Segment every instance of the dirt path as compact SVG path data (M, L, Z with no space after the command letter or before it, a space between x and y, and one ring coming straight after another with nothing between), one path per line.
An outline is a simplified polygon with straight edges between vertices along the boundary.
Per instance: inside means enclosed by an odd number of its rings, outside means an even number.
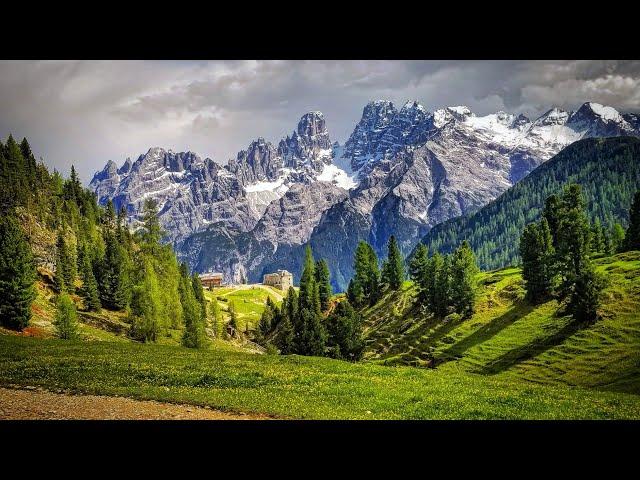
M120 397L113 397L89 395L73 395L54 393L45 390L33 389L13 389L0 387L0 420L45 419L96 419L109 420L114 419L125 420L178 420L182 419L197 420L258 420L270 419L265 416L224 412L206 408L180 404L173 404L154 401L143 401Z

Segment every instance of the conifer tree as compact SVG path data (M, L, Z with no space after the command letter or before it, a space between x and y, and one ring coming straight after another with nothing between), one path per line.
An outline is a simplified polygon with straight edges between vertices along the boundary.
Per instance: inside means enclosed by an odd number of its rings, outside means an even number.
M72 265L73 259L70 254L70 252L65 240L63 232L59 232L56 244L56 262L55 281L56 287L59 292L67 291L73 294L74 290L74 283L75 279L74 270Z
M332 288L330 282L330 272L326 260L320 258L315 265L315 276L319 294L320 309L324 312L328 310L332 293Z
M428 305L428 266L429 262L428 253L428 249L421 241L416 248L414 255L410 263L409 270L410 276L416 286L417 292L417 300L420 305Z
M312 253L311 248L308 244L305 250L305 258L302 276L300 282L300 290L298 298L298 308L296 321L294 323L294 327L296 338L296 352L306 355L323 355L326 339L326 332L321 320L319 294L315 276L315 265Z
M611 232L611 237L612 249L613 253L617 253L622 251L625 246L625 231L619 223L615 223Z
M179 287L180 297L183 313L184 329L182 337L182 345L191 348L200 348L204 346L205 337L203 316L202 313L202 306L196 298L192 281L192 277L189 275L188 266L183 262L180 266L180 285Z
M31 315L31 305L36 296L34 285L36 273L31 250L18 221L11 215L1 215L0 220L0 324L7 328L21 330L28 325Z
M382 274L382 283L386 284L391 290L399 290L405 278L405 274L404 261L396 240L395 236L391 235L388 242L388 255L383 267Z
M569 294L582 266L590 252L589 248L591 239L591 232L585 210L585 205L580 185L572 184L563 189L561 217L559 222L558 243L556 254L562 278L562 282L560 286L560 294L564 297Z
M140 282L134 286L132 290L131 309L131 328L130 333L132 338L146 342L149 341L156 341L160 328L162 308L160 297L160 289L157 275L149 258L143 260Z
M76 308L70 296L67 293L63 293L58 296L56 304L56 315L53 323L56 333L61 339L65 339L67 340L76 338L78 335L78 325Z
M552 239L553 246L557 248L559 235L560 219L562 215L562 203L560 199L557 195L553 194L546 198L542 214L542 217L546 219Z
M194 272L192 275L191 282L193 289L195 298L200 306L202 322L206 325L206 317L207 319L206 310L206 301L202 284L200 278L198 274Z
M605 235L599 218L597 218L591 228L591 238L590 251L594 253L605 253Z
M575 276L575 280L567 307L567 311L578 321L583 322L594 322L597 318L597 311L600 306L602 291L606 285L604 278L596 272L594 267L589 259L585 258L581 264Z
M434 279L433 292L433 305L432 312L438 317L443 317L447 315L450 302L450 255L441 256L437 252L432 258L433 263L430 270L430 274L432 274Z
M625 240L625 251L634 250L640 250L640 189L635 193L629 212L629 225L626 231Z
M463 316L469 316L474 312L476 287L476 276L479 271L474 253L466 239L454 253L451 258L450 271L450 292L452 305L457 313Z
M143 226L142 243L143 247L148 254L156 255L160 247L160 241L162 237L162 232L158 216L158 205L157 201L151 198L145 200L143 207Z
M87 245L83 244L79 249L78 259L80 264L80 273L83 284L80 293L84 300L85 308L90 311L101 311L101 305L98 290L98 285L93 272L92 264Z
M327 318L328 341L327 342L334 358L341 358L353 361L358 360L362 355L364 344L361 337L362 333L362 322L360 317L355 311L348 301L349 300L345 300L338 303L333 311Z
M99 287L100 297L103 306L112 309L125 309L129 304L131 300L131 279L127 268L128 260L124 248L118 241L116 234L113 230L105 229L104 233L105 253L99 269L100 277Z
M554 267L553 262L554 254L552 237L548 225L546 218L543 217L539 224L528 224L520 238L520 255L522 259L523 269L523 277L527 293L527 297L531 302L536 303L540 302L551 294L553 286L553 273Z
M364 301L364 293L361 284L357 282L352 278L349 282L347 290L346 295L349 301L352 305L357 306L363 305Z

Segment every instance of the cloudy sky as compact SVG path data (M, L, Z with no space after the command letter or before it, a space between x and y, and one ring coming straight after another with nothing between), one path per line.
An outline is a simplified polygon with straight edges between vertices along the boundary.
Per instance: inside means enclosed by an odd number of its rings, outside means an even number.
M332 140L345 141L360 117L365 103L375 99L388 99L400 106L407 100L417 100L430 110L449 105L466 105L479 115L501 110L535 116L554 106L573 110L586 101L596 101L624 111L640 112L640 61L362 61L74 61L0 61L0 135L4 141L10 132L19 139L27 136L37 156L42 156L47 164L66 174L74 163L85 183L111 158L119 165L129 156L133 159L155 145L179 151L190 150L223 163L259 135L273 142L293 131L301 115L310 110L319 110L324 113Z

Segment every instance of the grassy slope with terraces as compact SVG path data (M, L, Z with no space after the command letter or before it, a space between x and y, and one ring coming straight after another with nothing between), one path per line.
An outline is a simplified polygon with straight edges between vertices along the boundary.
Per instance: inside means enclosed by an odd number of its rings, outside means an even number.
M401 292L386 295L382 301L364 312L366 318L367 360L382 364L436 365L438 370L452 374L459 371L520 379L543 384L566 384L640 394L640 251L595 259L598 270L606 274L609 284L604 293L602 319L590 326L578 325L562 312L562 306L555 300L536 306L529 305L523 300L524 292L520 270L514 267L480 274L476 313L469 319L453 319L447 322L435 319L416 308L413 301L414 289L410 282L406 282Z

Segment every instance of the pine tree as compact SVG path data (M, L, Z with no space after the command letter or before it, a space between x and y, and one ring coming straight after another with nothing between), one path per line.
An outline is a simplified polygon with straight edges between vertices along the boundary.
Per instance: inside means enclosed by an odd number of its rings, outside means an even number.
M634 250L640 250L640 189L635 194L629 212L629 225L626 231L624 247L625 251Z
M546 298L551 294L553 287L554 257L553 242L551 234L546 218L543 217L539 224L529 224L525 229L520 239L520 254L522 259L523 269L523 277L527 294L527 298L534 303L538 303Z
M99 285L100 299L103 306L112 309L125 309L131 301L131 279L127 267L129 262L123 246L119 243L115 232L106 228L103 233L105 246L105 254L101 262L99 270L100 278Z
M437 251L432 258L432 264L429 273L433 279L433 301L432 312L438 317L443 317L447 315L450 302L450 255L441 256Z
M70 254L69 249L66 243L63 232L59 232L56 244L56 261L55 282L58 292L62 292L67 291L73 294L74 290L74 282L75 280L74 269L72 265L73 259Z
M400 289L405 278L405 271L403 258L394 235L389 238L388 245L388 255L382 271L382 283L386 284L393 291Z
M595 221L591 228L591 238L590 251L596 253L605 253L605 236L604 231L598 217Z
M156 341L160 328L162 306L160 298L160 289L157 275L150 259L144 259L144 263L142 267L140 283L136 284L132 289L131 310L131 327L130 334L132 338L146 342L149 341Z
M419 243L411 260L409 268L410 276L416 286L417 292L416 300L421 305L428 305L428 290L429 286L428 281L428 266L429 262L428 253L428 248L423 243Z
M142 246L148 254L154 255L158 252L160 245L160 241L162 237L162 232L158 216L158 206L157 201L151 198L147 198L144 203L142 215L143 221Z
M323 325L321 321L318 286L315 279L315 265L312 253L311 248L308 244L305 250L305 257L303 271L300 282L300 287L298 299L298 309L294 327L296 339L296 352L306 355L323 355L326 339L326 333Z
M353 287L356 292L362 291L362 304L356 302L355 306L359 307L366 303L373 305L378 300L380 292L380 273L378 265L378 258L370 244L364 241L360 241L356 249L354 260L354 268Z
M615 223L611 232L612 252L617 253L623 251L625 244L625 232L623 228L619 223Z
M316 262L315 269L315 274L316 282L318 287L320 307L321 311L326 312L329 307L332 294L332 288L330 282L330 272L326 260L322 259Z
M182 339L182 345L189 348L203 348L205 341L204 323L202 311L202 304L197 301L191 277L186 264L182 263L180 267L180 300L182 305L183 313L184 329Z
M466 239L454 253L451 258L450 273L451 280L450 281L451 302L456 312L463 316L469 316L474 312L476 287L476 276L479 272L475 256Z
M67 340L76 338L78 335L78 326L76 308L70 296L67 293L63 293L58 296L56 304L56 315L53 323L56 333L61 339L65 339Z
M202 284L200 278L198 274L194 272L192 275L191 282L193 289L195 298L200 305L202 322L206 325L206 317L207 319L206 310L206 301Z
M31 305L36 296L34 285L36 273L30 246L27 242L19 223L13 216L3 214L0 218L0 324L8 328L21 330L28 325L31 315Z
M361 284L357 282L352 278L349 282L346 294L347 298L352 305L357 306L363 305L364 301L364 293Z
M348 301L349 300L345 300L338 303L332 313L328 316L327 321L328 338L327 343L334 358L341 358L354 361L360 358L364 348L364 344L361 337L362 333L362 322L360 317L355 311Z
M600 306L602 291L606 285L604 278L596 272L590 260L586 257L581 264L575 277L575 281L567 307L567 311L572 314L575 319L580 322L594 322L597 318L597 311Z
M560 220L562 213L562 203L560 199L557 195L553 194L546 198L542 214L542 216L547 222L551 234L553 246L557 248L559 234Z
M556 255L562 278L562 282L560 286L560 293L562 297L568 296L584 262L590 252L589 247L591 240L591 232L585 210L585 205L580 186L576 184L571 184L565 188L562 198L562 206L558 237L558 245L556 249Z
M92 264L87 245L85 244L80 247L78 256L80 267L81 278L83 283L80 293L84 300L85 308L90 311L101 311L101 305L98 290L98 285L93 272Z

